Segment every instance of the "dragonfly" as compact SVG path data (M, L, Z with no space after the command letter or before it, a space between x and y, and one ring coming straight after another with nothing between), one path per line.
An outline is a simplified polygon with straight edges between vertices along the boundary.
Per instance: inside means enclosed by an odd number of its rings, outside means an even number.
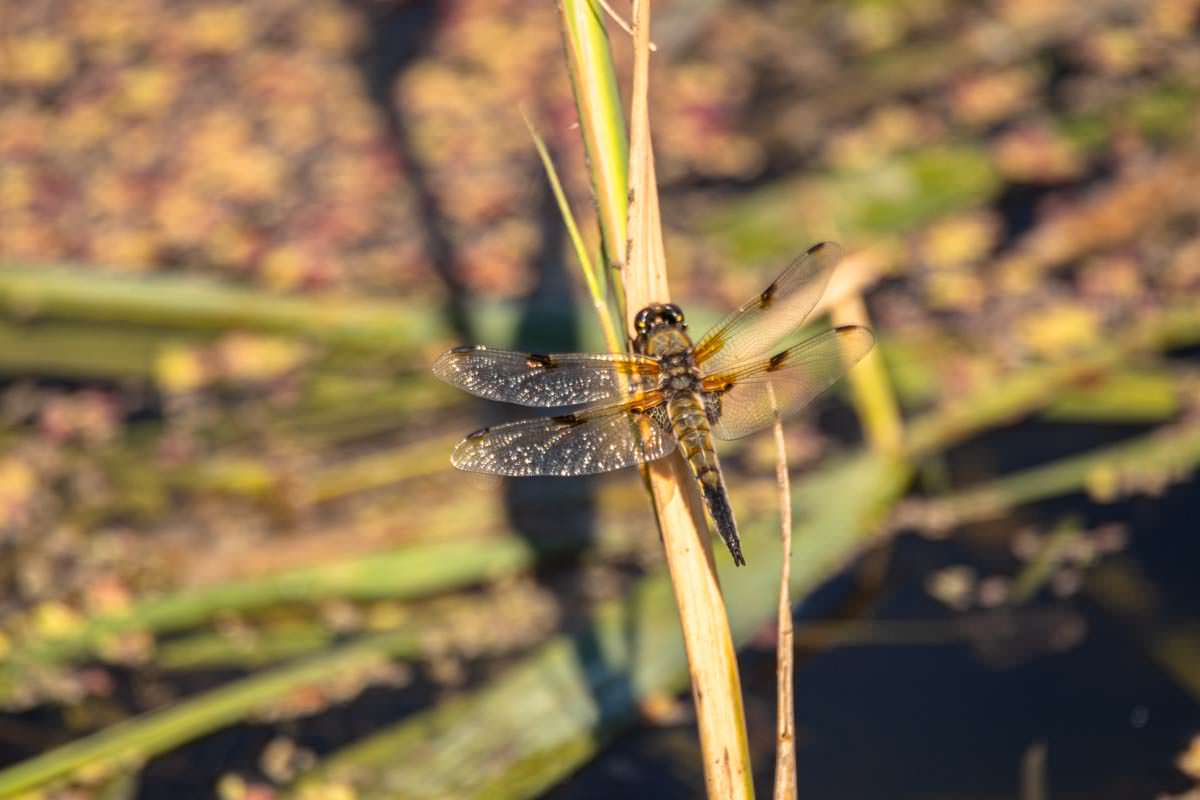
M453 450L450 462L460 470L504 476L577 476L602 473L663 458L679 449L702 495L709 516L737 566L745 565L739 533L713 441L739 439L772 424L776 414L785 415L803 408L840 378L873 347L874 336L869 328L856 325L835 326L814 334L804 326L823 293L842 252L838 245L825 241L810 248L759 293L693 343L682 310L673 303L656 303L638 311L630 353L531 353L493 349L480 345L455 347L439 357L432 367L436 377L481 398L526 406L577 410L482 428L466 436Z

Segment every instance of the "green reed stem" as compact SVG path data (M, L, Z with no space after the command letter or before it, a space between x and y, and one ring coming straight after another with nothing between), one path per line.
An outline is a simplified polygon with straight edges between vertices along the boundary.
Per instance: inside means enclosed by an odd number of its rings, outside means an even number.
M604 274L597 271L591 259L560 181L554 164L542 138L529 118L522 114L545 170L573 247L580 263L593 305L598 316L606 344L610 352L622 352L624 348L622 337L618 335L606 298Z
M627 238L628 169L629 147L624 114L606 30L603 23L603 10L592 0L560 0L559 8L562 19L567 64L576 102L585 152L588 161L606 261L613 274L613 287L622 321L626 317L624 289L616 274L624 258Z

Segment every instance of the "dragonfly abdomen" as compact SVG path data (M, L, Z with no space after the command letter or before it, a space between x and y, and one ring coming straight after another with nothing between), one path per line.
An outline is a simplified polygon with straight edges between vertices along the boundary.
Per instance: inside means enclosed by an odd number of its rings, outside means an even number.
M740 546L740 540L715 449L710 424L700 397L693 392L681 392L668 401L668 413L676 440L693 474L700 486L706 505L719 533L730 551L736 564L741 565L745 563Z

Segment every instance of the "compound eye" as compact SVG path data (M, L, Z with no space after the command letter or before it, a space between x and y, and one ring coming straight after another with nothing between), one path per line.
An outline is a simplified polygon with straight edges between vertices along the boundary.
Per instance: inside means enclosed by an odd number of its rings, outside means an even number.
M646 333L649 327L649 321L651 309L647 308L640 311L635 318L635 328L640 333Z
M665 313L673 324L679 324L684 322L684 315L680 307L674 304L668 304L665 308Z

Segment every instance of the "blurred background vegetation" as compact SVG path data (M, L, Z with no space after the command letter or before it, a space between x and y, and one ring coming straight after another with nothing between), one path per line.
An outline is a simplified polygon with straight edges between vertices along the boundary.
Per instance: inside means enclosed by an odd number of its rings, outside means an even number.
M434 382L426 366L446 346L469 341L542 350L599 349L602 343L520 109L537 122L592 246L598 243L555 6L523 0L248 0L0 0L0 765L0 792L62 797L522 797L697 796L703 781L681 681L686 677L652 517L635 472L575 481L489 481L453 473L447 452L463 433L502 414ZM659 0L651 104L672 283L696 330L751 294L813 241L836 238L850 252L840 272L863 288L908 434L903 465L869 453L851 406L836 395L787 427L796 485L797 717L801 794L825 798L1196 797L1200 787L1200 593L1196 589L1200 384L1200 8L1197 1ZM773 715L774 489L771 440L763 435L724 451L752 565L725 578L735 634L742 643L752 750L768 787ZM609 26L621 80L628 85L628 37Z

